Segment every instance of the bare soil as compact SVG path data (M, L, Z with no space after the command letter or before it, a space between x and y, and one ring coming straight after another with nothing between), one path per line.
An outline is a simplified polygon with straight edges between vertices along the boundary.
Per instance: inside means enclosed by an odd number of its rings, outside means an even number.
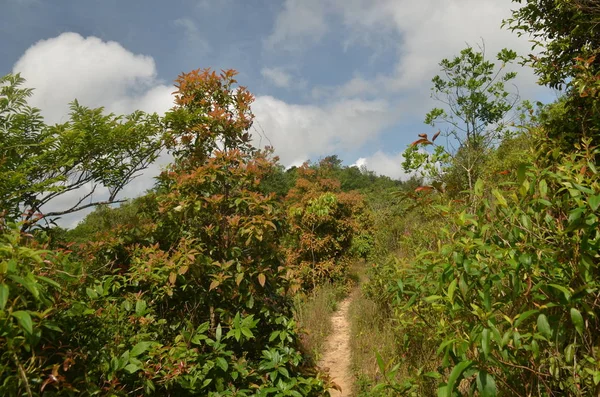
M322 359L319 363L320 367L328 372L335 383L341 388L341 392L331 388L330 393L332 397L350 397L352 394L353 379L350 366L351 361L350 338L350 323L348 317L348 313L353 294L341 302L339 304L338 310L334 313L331 319L333 327L331 334L326 342Z

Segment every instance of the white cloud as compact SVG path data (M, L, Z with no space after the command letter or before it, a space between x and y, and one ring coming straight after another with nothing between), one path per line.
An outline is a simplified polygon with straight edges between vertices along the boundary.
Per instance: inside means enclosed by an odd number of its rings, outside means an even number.
M404 160L403 152L399 152L394 154L388 154L378 150L377 152L365 158L366 157L359 158L353 165L360 167L365 166L368 170L376 172L379 175L385 175L395 179L404 180L408 180L412 174L408 173L403 170L402 164Z
M48 123L60 122L68 120L68 103L76 98L82 105L93 107L104 106L107 111L118 114L129 113L138 109L150 112L163 113L173 106L172 87L164 85L158 80L154 61L151 57L132 53L115 42L107 42L95 37L84 38L77 33L64 33L57 37L40 41L31 46L15 64L12 71L20 72L26 80L26 85L35 89L29 104L40 108ZM163 156L122 191L120 197L134 197L152 187L154 183L153 178L160 173L160 167L169 161L169 157ZM70 192L45 206L46 211L65 209L76 203L78 199L90 191L91 187L87 186L77 191ZM85 211L64 217L60 223L65 226L72 226L89 211ZM107 191L98 191L94 193L94 200L101 200L107 197Z
M485 40L487 56L492 59L500 49L507 47L523 55L529 53L531 45L526 37L521 37L501 27L502 20L509 17L515 5L509 0L424 0L417 2L410 0L322 0L319 7L313 7L313 1L288 1L279 16L269 39L276 37L281 48L302 50L306 45L317 43L335 17L340 17L350 34L342 44L345 48L352 45L365 45L380 53L383 47L397 55L393 72L387 75L358 76L339 87L317 87L312 94L316 96L324 95L355 97L377 93L381 96L412 90L419 90L424 97L429 95L430 79L439 72L439 61L456 55L468 44L475 45ZM531 70L521 69L516 83L523 97L528 98L539 94L541 89L536 84L536 79ZM315 32L310 32L313 24L319 25ZM396 38L394 48L391 39Z
M263 68L261 71L262 76L264 77L277 87L285 88L289 88L292 80L292 76L281 68Z
M105 106L107 111L118 113L127 113L139 109L149 111L164 112L172 106L170 93L174 90L158 82L154 60L148 56L134 54L115 42L107 42L95 37L83 37L76 33L63 33L57 37L40 41L31 46L16 63L13 68L13 72L19 72L27 80L26 85L35 88L30 104L41 109L48 122L53 123L67 120L68 104L75 98L83 105L93 107Z
M381 130L390 125L395 121L396 114L388 102L381 100L368 101L356 99L340 100L321 107L310 105L298 105L290 104L269 96L261 96L256 99L253 110L256 116L257 131L253 132L256 145L270 145L274 146L284 165L297 164L315 156L332 154L338 151L359 148L368 140L377 136Z
M295 51L304 48L304 46L320 39L328 30L325 18L326 11L324 1L320 0L286 0L282 10L276 18L274 28L272 33L264 42L264 46L269 49L280 49Z

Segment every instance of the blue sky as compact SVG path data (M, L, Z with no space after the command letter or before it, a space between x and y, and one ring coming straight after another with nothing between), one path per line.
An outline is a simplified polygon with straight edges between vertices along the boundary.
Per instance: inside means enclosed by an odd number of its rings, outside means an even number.
M404 176L400 165L404 148L420 133L434 131L422 123L425 113L437 104L429 97L430 79L437 73L439 60L457 54L467 43L476 44L484 39L489 56L506 46L526 55L531 47L527 40L500 28L501 22L516 5L509 0L297 0L101 0L0 0L0 32L3 38L0 73L20 72L37 91L31 103L41 109L49 122L65 119L68 101L76 98L87 106L103 106L115 113L131 112L136 109L163 112L171 106L172 81L180 72L200 68L233 68L240 72L238 80L255 94L256 142L262 144L272 143L285 166L337 153L347 164L360 163L377 172L399 178ZM519 92L524 99L552 100L554 94L537 86L531 70L517 68ZM149 181L142 178L126 192L131 197ZM159 170L157 166L146 174L148 178ZM269 138L260 140L258 131Z

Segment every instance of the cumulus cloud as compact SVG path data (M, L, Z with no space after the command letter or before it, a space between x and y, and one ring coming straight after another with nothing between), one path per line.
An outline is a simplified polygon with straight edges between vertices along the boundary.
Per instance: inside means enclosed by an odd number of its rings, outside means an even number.
M374 138L385 128L395 122L395 113L393 107L387 102L383 100L374 100L368 101L356 99L341 100L322 106L289 104L271 96L261 96L256 99L253 108L256 118L257 131L253 132L256 145L273 145L281 159L284 165L298 164L314 156L325 155L339 151L358 148L368 140Z
M487 54L491 58L502 48L508 47L523 55L529 53L531 45L526 37L521 37L501 27L502 20L508 18L514 5L510 0L425 0L418 2L410 0L322 0L319 7L313 7L312 1L288 1L276 20L282 20L286 23L276 23L270 38L276 38L282 47L302 50L311 39L313 44L317 43L333 21L340 18L350 37L343 43L345 47L358 44L371 47L375 51L382 51L380 46L385 45L387 51L398 55L393 72L387 75L356 77L334 90L318 88L312 94L328 93L334 96L351 96L370 95L374 93L389 94L418 89L427 94L431 78L440 71L438 64L441 59L454 56L469 43L474 46L484 40ZM532 97L541 91L531 70L519 70L520 75L516 83L524 97ZM311 32L311 25L316 22L319 26L315 33Z
M107 112L113 112L117 114L129 113L139 109L149 112L163 113L173 106L172 88L162 84L157 78L157 73L154 61L151 57L132 53L115 42L107 42L95 37L84 37L75 33L64 33L57 37L40 41L31 46L15 64L12 71L20 73L27 80L26 85L35 89L29 104L40 108L47 122L52 123L68 120L68 103L76 99L83 105L91 107L104 106ZM161 166L169 162L169 157L163 156L122 191L120 198L137 196L153 186L153 178L159 174ZM68 208L90 191L91 186L87 186L78 191L71 192L48 204L43 210L49 211ZM64 217L60 223L64 226L74 226L88 211L84 211ZM98 191L94 193L94 200L101 200L107 198L107 191Z
M397 180L407 180L413 175L403 170L402 164L404 160L403 152L399 152L394 154L389 154L382 151L378 151L371 155L371 156L359 158L353 165L360 167L365 167L369 170L375 172L379 175L385 175Z
M85 106L95 107L104 106L108 112L127 113L139 109L151 112L164 112L172 106L171 92L172 88L164 85L158 80L154 61L151 57L132 53L116 42L107 42L95 37L83 37L76 33L63 33L57 37L40 41L31 46L16 63L13 68L13 72L19 72L27 80L26 85L35 88L30 104L40 108L47 121L51 123L65 121L68 113L68 103L75 99Z

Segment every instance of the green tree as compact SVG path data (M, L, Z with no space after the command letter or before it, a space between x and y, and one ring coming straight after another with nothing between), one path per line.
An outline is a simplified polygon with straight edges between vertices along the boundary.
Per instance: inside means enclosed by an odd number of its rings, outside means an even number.
M62 124L46 125L39 110L28 105L27 100L32 94L32 89L23 88L24 79L17 74L0 77L0 205L7 220L24 220L23 230L31 228L42 220L49 226L57 217L97 205L118 202L117 196L128 183L155 160L161 149L162 126L160 118L155 114L148 114L138 111L126 116L104 115L103 108L91 109L81 105L76 100L71 103L70 120ZM90 187L75 203L57 209L57 204L66 193L75 191L84 186ZM99 200L98 194L103 188L108 189L108 197ZM48 205L56 209L47 212Z
M420 170L423 175L435 181L444 181L444 176L451 167L455 168L460 175L461 183L457 190L472 189L480 171L479 167L484 159L488 150L507 134L510 125L514 120L514 111L519 101L518 95L509 93L505 85L516 77L516 72L505 71L507 65L513 62L517 56L514 51L504 49L496 55L501 64L498 68L493 62L486 60L483 45L478 51L469 46L453 59L444 59L439 63L443 74L433 77L432 97L446 105L442 108L434 108L426 116L425 123L431 126L444 125L445 129L439 130L430 140L427 134L420 134L419 139L411 144L405 154L404 168L408 171ZM435 149L430 153L421 149L431 144ZM441 136L443 140L436 141Z
M600 2L596 0L512 0L522 4L504 24L520 35L528 35L533 43L532 50L537 50L536 54L530 54L525 63L531 65L540 79L539 82L550 87L563 90L565 97L545 113L542 123L548 137L553 140L542 151L547 152L559 149L575 151L574 145L579 143L582 137L590 137L597 145L600 141L600 58Z

